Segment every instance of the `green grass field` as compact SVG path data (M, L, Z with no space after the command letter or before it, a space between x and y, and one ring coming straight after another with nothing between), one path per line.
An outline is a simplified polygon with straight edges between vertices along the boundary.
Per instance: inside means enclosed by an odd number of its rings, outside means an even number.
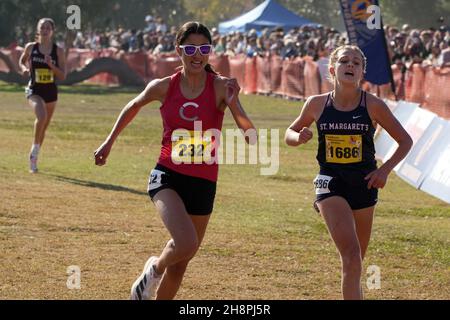
M157 103L144 107L133 122L122 134L114 146L106 167L95 167L92 154L107 135L121 109L139 91L128 89L79 86L61 88L59 103L40 155L40 174L28 174L28 154L32 139L33 114L27 104L21 87L0 84L0 299L128 299L131 285L140 272L148 256L158 254L169 237L146 193L147 177L159 154L162 127ZM260 176L261 165L221 165L214 212L201 249L188 269L177 299L340 299L340 260L322 219L314 211L312 205L314 197L312 182L318 168L315 158L316 140L301 148L289 148L283 143L284 130L299 113L302 103L259 96L242 96L241 100L247 112L258 128L280 128L280 169L274 176ZM364 284L366 299L450 299L450 206L410 186L392 173L387 186L380 193L372 238L364 265L363 284L369 275L365 271L369 265L377 265L381 271L381 290L369 290ZM74 264L81 268L81 290L68 290L66 268ZM223 128L235 128L234 122L228 110Z

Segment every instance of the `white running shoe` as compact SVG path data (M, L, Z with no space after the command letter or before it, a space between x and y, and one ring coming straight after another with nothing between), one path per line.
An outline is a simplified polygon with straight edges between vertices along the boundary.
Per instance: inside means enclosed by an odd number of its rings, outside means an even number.
M135 281L132 286L131 291L131 300L150 300L155 298L158 287L162 278L162 274L158 275L153 267L156 262L158 258L152 255L147 261L145 265L142 273Z
M29 161L30 165L30 173L37 173L38 171L37 164L37 160L38 160L37 156L33 156L31 153L30 155Z

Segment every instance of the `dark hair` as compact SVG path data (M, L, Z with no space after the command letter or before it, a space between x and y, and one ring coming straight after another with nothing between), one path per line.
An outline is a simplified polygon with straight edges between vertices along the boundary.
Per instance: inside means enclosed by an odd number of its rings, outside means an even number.
M191 34L199 34L205 36L208 40L209 44L212 44L212 39L211 34L208 28L204 25L199 22L195 21L189 21L182 26L177 33L175 41L176 46L182 45ZM206 71L214 74L218 74L209 63L205 67Z
M55 31L55 23L53 19L49 18L42 18L38 21L37 28L38 29L43 24L47 22L50 23L51 26L53 31ZM36 37L35 35L36 41L39 39L39 30L37 30L37 32Z

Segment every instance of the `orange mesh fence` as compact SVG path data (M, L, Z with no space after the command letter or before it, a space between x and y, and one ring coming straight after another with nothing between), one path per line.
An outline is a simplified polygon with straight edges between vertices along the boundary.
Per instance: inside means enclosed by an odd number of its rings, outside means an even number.
M149 78L149 79L153 79L158 78L156 75L157 70L156 65L157 65L155 56L149 54L148 56L147 54L147 74Z
M320 57L316 62L318 66L320 79L321 93L324 93L329 92L333 90L333 85L328 78L329 77L328 64L329 58L327 57Z
M257 91L257 80L256 61L256 57L246 57L245 62L244 80L243 93L246 94L255 94Z
M18 68L15 70L19 70L19 63L20 57L24 51L24 48L20 47L15 47L15 48L11 50L11 60L15 68Z
M304 57L305 64L304 68L305 90L305 96L308 97L312 95L315 95L320 94L321 90L320 77L319 71L317 63L315 63L311 57L307 56Z
M88 64L93 60L99 57L99 52L95 51L92 51L88 49L78 49L79 57L79 63L81 67L82 67Z
M131 69L137 73L142 79L146 80L147 78L147 54L146 54L142 52L129 52L131 53L126 53L122 58L128 65Z
M272 92L279 95L284 95L284 93L282 87L282 69L283 65L282 58L279 56L274 55L270 57L270 71Z
M8 72L10 71L9 68L3 60L4 59L0 59L0 72ZM3 55L9 59L10 59L10 50L2 49L1 48L0 53Z
M79 54L79 62L81 67L83 67L88 64L92 62L95 59L99 57L99 52L88 50L87 49L82 51ZM101 84L95 80L95 76L84 81L84 82L94 84Z
M92 84L105 85L119 85L119 81L118 77L114 75L107 72L102 72L93 77L92 77L87 81ZM99 53L98 57L107 58L116 58L117 56L117 50L115 49L102 49Z
M147 60L149 68L149 79L159 78L163 78L171 75L177 71L177 67L181 66L181 62L180 58L176 55L172 55L158 56L147 55Z
M211 55L209 61L209 62L213 67L216 72L223 76L228 77L230 76L230 66L229 61L227 56L223 55Z
M401 72L401 70L396 64L392 65L392 70L393 78L395 85L396 95L397 99L401 100L405 100L405 74ZM396 99L391 90L389 94L388 98L392 100Z
M333 84L327 78L320 75L321 93L324 93L329 92L333 90Z
M67 73L83 67L88 64L93 60L100 56L100 52L87 49L69 49L66 60L66 69ZM103 83L96 80L95 76L85 81L86 83L103 84Z
M80 53L78 49L69 49L69 50L66 57L66 70L68 73L82 67L80 59Z
M292 60L285 59L283 62L282 77L282 90L285 96L300 99L304 98L305 83L304 72L304 60L300 58L296 58Z
M361 86L364 91L371 93L375 95L378 95L379 88L380 87L367 81L363 80L362 84Z
M396 95L393 93L391 83L376 86L376 92L373 92L383 99L396 100L396 96L398 100L405 100L404 81L404 75L395 63L394 65L391 66L395 88Z
M99 56L102 57L116 58L118 55L119 51L117 49L109 48L104 48L106 49L103 49L99 52Z
M7 72L12 71L8 65L8 64L15 68L15 62L13 61L13 57L11 52L12 51L7 49L4 49L0 50L3 56L4 55L6 60L7 59L10 61L6 62L2 60L4 59L0 59L0 71L3 72ZM17 62L17 66L18 68L18 64Z
M271 81L271 59L268 57L264 57L258 56L257 55L256 60L257 79L256 88L257 92L263 94L269 94L272 92Z
M407 101L413 102L421 104L424 98L424 94L423 87L424 89L425 72L423 68L418 64L413 64L406 73L405 86L405 96Z
M393 93L392 94L391 84L389 83L390 84L377 85L375 86L377 91L376 91L375 95L376 94L382 99L388 99L395 100L395 97Z
M442 68L433 68L429 67L425 69L424 94L424 100L422 106L427 109L446 119L450 119L450 67Z
M211 55L210 62L220 74L236 78L243 89L243 93L273 93L290 97L301 98L329 91L332 87L320 72L320 61L314 62L311 57L299 58L284 61L278 56L247 58L243 55L232 57L221 55ZM422 104L426 108L445 118L450 118L450 68L423 67L418 64L413 64L404 76L396 65L392 66L393 77L395 82L397 98ZM97 57L110 57L124 60L130 67L146 81L156 78L162 78L173 74L181 64L180 58L176 55L153 56L141 52L137 53L123 53L119 55L114 49L106 49L99 51L94 51L87 49L69 49L66 61L67 73L83 67ZM2 54L10 60L6 63L0 59L0 71L9 72L9 63L17 72L19 58L23 51L20 46L13 49L0 49ZM389 84L378 86L365 82L362 87L368 91L378 95L382 98L395 99ZM87 81L98 84L118 84L117 77L108 73L100 73Z
M0 71L7 72L12 71L16 71L16 73L19 69L19 60L24 50L24 48L20 47L16 47L13 49L1 49L0 51L7 57L8 57L14 70L10 70L6 63L1 60L0 61Z
M235 78L236 78L241 88L243 88L245 84L245 61L246 57L243 55L239 55L232 57L228 57L229 61L230 71L230 77Z

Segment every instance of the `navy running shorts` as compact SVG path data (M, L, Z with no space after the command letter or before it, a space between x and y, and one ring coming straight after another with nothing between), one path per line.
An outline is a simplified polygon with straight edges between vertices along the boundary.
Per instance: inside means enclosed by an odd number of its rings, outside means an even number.
M358 210L374 206L377 202L378 198L378 189L374 188L368 189L367 186L368 180L364 180L365 175L362 174L358 177L349 177L345 178L335 175L320 174L313 180L316 195L316 199L314 203L314 207L318 213L319 211L317 204L320 201L333 196L339 196L345 199L348 203L352 210Z

